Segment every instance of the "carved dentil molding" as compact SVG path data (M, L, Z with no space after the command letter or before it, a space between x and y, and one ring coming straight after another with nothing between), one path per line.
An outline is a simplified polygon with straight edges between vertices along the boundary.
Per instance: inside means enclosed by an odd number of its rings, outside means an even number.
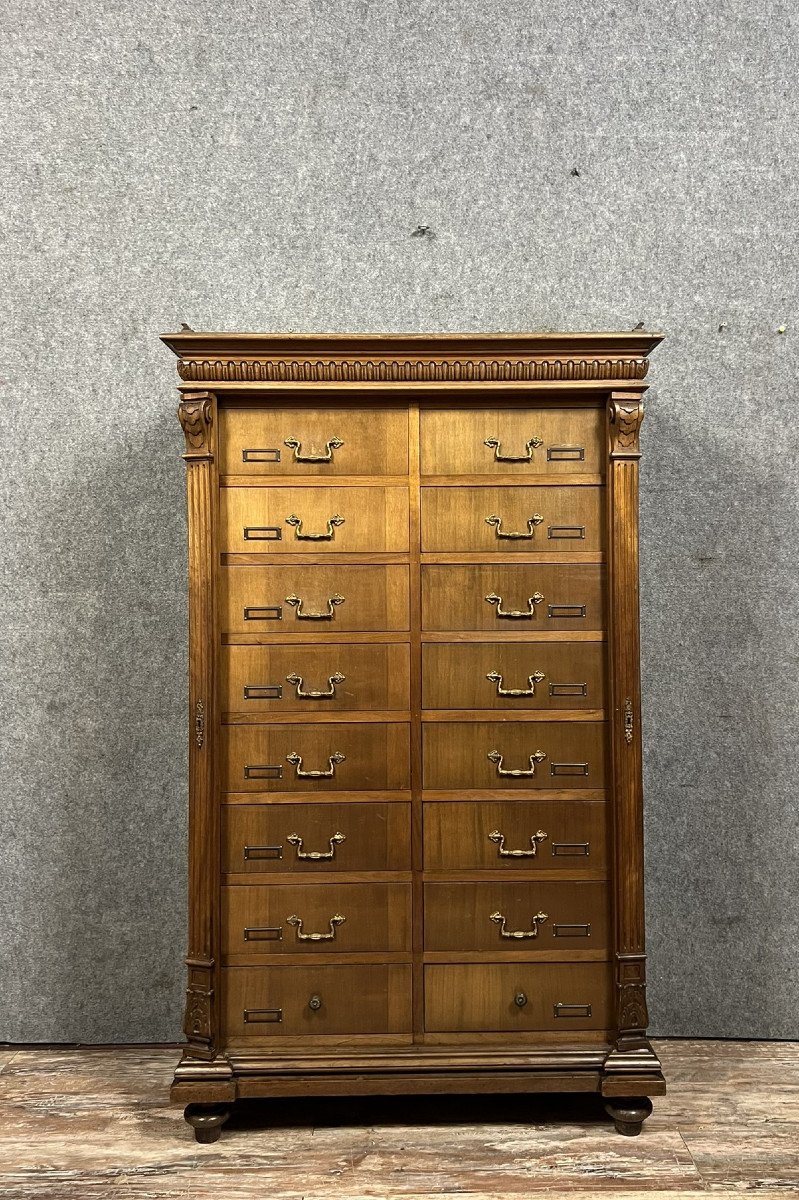
M541 381L638 380L645 377L649 366L647 358L580 358L576 357L493 359L357 359L265 358L207 359L183 357L178 364L179 375L185 380L257 382L377 382Z
M178 405L177 415L184 433L186 445L186 457L203 457L209 455L211 451L210 437L211 433L213 397L209 393L187 394Z
M611 399L609 406L609 424L611 440L611 457L640 457L639 433L644 416L644 405L640 398L634 397Z

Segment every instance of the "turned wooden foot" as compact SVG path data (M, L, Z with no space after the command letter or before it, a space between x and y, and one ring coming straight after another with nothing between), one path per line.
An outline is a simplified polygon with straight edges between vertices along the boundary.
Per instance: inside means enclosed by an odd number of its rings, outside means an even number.
M194 1128L196 1141L203 1144L209 1144L217 1141L220 1137L222 1125L226 1122L230 1114L230 1105L215 1105L189 1104L184 1111L184 1119Z
M619 1098L605 1099L605 1109L612 1118L618 1133L628 1136L636 1136L641 1133L642 1122L652 1113L652 1101L647 1097L625 1098Z

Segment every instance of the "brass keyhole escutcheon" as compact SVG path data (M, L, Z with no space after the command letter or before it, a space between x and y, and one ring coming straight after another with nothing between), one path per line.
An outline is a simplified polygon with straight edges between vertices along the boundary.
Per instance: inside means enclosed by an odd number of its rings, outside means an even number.
M527 995L523 992L518 992L514 997L514 1002L518 1008L522 1008L528 1003L528 999Z

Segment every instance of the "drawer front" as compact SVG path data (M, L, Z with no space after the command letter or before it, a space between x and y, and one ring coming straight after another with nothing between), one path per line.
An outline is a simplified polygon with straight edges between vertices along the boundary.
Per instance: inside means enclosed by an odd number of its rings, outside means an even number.
M420 416L421 468L424 475L480 474L501 476L525 474L563 476L604 472L605 448L604 411L597 408L552 408L546 409L492 408L424 409Z
M261 1038L275 1036L317 1036L322 1035L402 1033L411 1031L411 967L406 965L322 966L264 966L226 968L223 972L225 1027L227 1038Z
M272 475L333 477L344 475L406 475L408 470L408 413L404 408L326 408L289 407L285 408L225 407L220 411L220 470L224 475Z
M421 490L422 548L423 552L470 551L502 555L534 552L552 554L601 551L605 544L603 521L604 487L512 487L503 488L426 487Z
M604 702L605 646L600 643L497 642L493 643L429 643L422 647L423 707L430 709L495 709L505 711L517 709L603 709Z
M565 790L602 788L605 783L605 722L462 722L428 722L423 727L423 785L427 790L462 789L532 789Z
M599 631L605 628L604 568L597 565L520 565L499 563L495 565L468 565L458 566L426 565L422 567L422 621L424 630L488 630L505 633L559 631Z
M357 710L406 710L409 706L409 647L405 645L331 645L320 646L270 647L222 646L220 657L222 710L229 712L255 713L352 711Z
M302 884L292 885L250 885L229 886L222 888L222 916L223 952L227 955L285 955L309 953L395 952L410 950L410 885L398 883L352 884Z
M408 593L408 567L403 565L371 566L336 566L229 566L220 571L220 620L223 633L250 634L255 639L262 633L285 636L356 631L406 631L409 626Z
M609 965L601 963L499 963L479 964L430 965L425 968L425 1027L428 1032L518 1032L545 1030L563 1032L567 1038L572 1030L606 1030L611 1022L611 977Z
M401 802L387 803L349 803L246 805L229 805L222 808L222 860L224 872L266 876L276 872L317 875L348 871L401 871L411 869L409 805Z
M385 724L376 723L360 724L329 723L321 725L222 726L220 742L220 772L223 789L232 792L386 790L409 788L409 727L407 723Z
M608 946L608 900L606 883L582 881L531 882L502 880L495 882L426 883L424 894L425 949L431 951L523 951L531 956L541 953L606 950Z
M404 552L409 547L408 488L331 487L321 486L298 488L267 487L253 488L221 488L221 547L222 551L242 553L319 554L357 552Z
M606 871L606 805L599 801L514 801L500 802L429 802L424 805L424 865L427 870L496 870L498 875L524 871L568 871L576 876L583 871Z

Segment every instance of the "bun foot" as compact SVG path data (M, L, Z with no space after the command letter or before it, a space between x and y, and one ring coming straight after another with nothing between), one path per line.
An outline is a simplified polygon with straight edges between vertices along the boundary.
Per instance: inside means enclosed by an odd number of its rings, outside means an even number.
M196 1141L203 1144L215 1143L220 1137L222 1125L226 1122L230 1114L230 1105L215 1105L189 1104L184 1111L184 1118L194 1129Z
M652 1112L652 1102L648 1097L626 1098L605 1099L605 1110L612 1117L617 1132L626 1136L636 1136L640 1134L643 1122Z

